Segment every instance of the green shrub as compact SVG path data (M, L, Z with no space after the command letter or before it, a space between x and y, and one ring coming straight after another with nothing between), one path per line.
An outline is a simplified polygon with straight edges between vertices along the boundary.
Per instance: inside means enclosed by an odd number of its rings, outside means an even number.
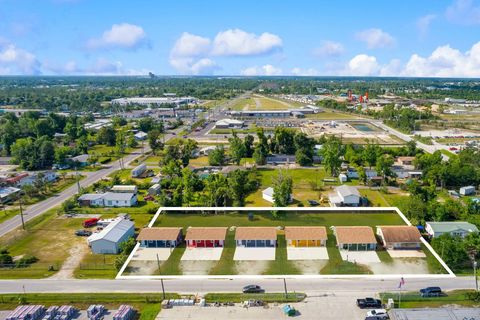
M32 264L38 261L39 260L37 257L29 255L27 255L16 261L15 266L18 268L22 268L27 267Z

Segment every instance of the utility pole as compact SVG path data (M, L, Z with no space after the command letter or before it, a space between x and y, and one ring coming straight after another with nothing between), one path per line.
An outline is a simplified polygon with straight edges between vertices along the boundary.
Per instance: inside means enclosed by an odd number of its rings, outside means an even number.
M82 193L81 192L81 190L80 186L78 173L77 166L75 166L75 175L76 179L77 189L78 194Z
M164 287L163 278L160 278L161 282L163 298L164 300L166 297L165 291ZM159 272L160 275L161 273L160 262L158 254L156 254L157 264Z
M20 214L22 225L22 229L25 230L25 226L23 212L22 204L21 199L21 195L19 198L19 206Z
M284 286L285 295L285 299L289 298L288 297L288 293L287 289L286 280L287 279L283 278Z
M478 290L478 282L476 268L477 270L477 265L476 256L478 252L477 251L475 248L471 248L468 252L470 259L471 259L474 272L475 288L477 292Z

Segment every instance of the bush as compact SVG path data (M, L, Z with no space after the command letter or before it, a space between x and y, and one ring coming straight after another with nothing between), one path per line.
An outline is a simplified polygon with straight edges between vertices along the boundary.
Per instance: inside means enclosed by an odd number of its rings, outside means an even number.
M32 264L38 261L39 260L38 258L34 256L27 255L16 261L16 262L15 266L18 268L22 268L27 267Z
M121 255L117 257L114 262L114 267L115 265L116 270L120 270L123 265L126 261L128 257L127 255Z
M9 253L7 248L0 248L0 254L8 254Z
M97 161L101 164L105 164L111 161L111 157L104 157L102 158L99 159L101 160Z
M13 258L9 255L7 253L4 253L0 254L0 267L6 267L13 264Z

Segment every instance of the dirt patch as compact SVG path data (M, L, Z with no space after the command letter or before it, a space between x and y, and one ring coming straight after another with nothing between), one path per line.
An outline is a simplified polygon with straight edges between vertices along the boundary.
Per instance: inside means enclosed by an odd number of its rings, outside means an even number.
M183 275L205 275L209 274L211 269L214 267L217 262L218 261L206 260L201 261L191 260L182 260L180 263L180 268L182 271Z
M235 268L237 272L237 274L242 275L256 275L263 274L267 269L270 261L264 260L259 260L257 261L235 261Z
M125 271L125 274L134 275L154 275L158 268L158 264L156 261L138 260L131 260L128 266Z
M86 241L77 241L69 251L69 255L62 265L59 271L49 278L52 279L74 279L73 271L77 268L88 251L88 246Z
M311 275L320 274L320 270L327 265L328 261L329 260L294 260L296 261L291 261L301 272L302 274L307 275Z
M428 266L426 260L421 258L395 258L392 263L370 263L366 264L371 270L375 274L429 274Z

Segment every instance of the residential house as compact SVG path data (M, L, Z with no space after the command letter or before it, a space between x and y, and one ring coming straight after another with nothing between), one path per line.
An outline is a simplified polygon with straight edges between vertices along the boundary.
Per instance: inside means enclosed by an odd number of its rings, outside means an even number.
M371 227L365 226L338 226L333 228L334 234L336 238L337 245L339 249L353 251L359 251L376 250L377 242L373 231Z
M449 221L447 222L426 222L426 226L425 230L432 238L440 236L443 234L447 233L453 236L458 236L464 238L469 234L475 232L479 232L479 229L473 224L463 221Z
M14 187L3 187L1 188L0 189L0 203L3 204L13 201L15 201L21 193L21 189Z
M459 190L460 195L465 196L474 195L476 191L474 186L463 186L465 187L461 187Z
M285 238L287 242L287 246L296 247L315 247L326 246L327 236L327 231L325 227L321 226L303 226L299 227L285 227Z
M140 131L134 134L134 139L138 141L143 141L147 139L148 134L142 131Z
M377 234L381 239L384 247L389 250L398 250L413 249L417 250L421 248L421 234L415 226L378 226L377 229Z
M137 205L137 195L134 193L125 193L109 192L104 193L82 194L77 200L80 206L113 207L129 207Z
M238 227L235 232L235 239L237 247L276 247L277 232L275 227Z
M179 245L183 241L182 228L178 227L153 227L151 228L145 228L141 230L137 238L138 241L140 241L140 246L148 248L174 248Z
M396 158L396 162L400 165L405 166L413 166L413 165L415 158L416 157L410 156L400 156Z
M132 193L136 194L138 193L138 189L137 186L133 185L114 185L110 190L111 192L120 193Z
M132 221L121 218L117 218L102 230L97 233L95 233L88 237L87 241L93 253L98 254L118 254L120 251L120 244L132 237L133 237L135 229L134 224Z
M146 164L141 164L139 165L133 169L132 168L131 174L132 178L137 178L141 176L142 174L146 172L147 168Z
M349 206L356 207L360 205L360 194L356 187L346 185L342 185L335 188L335 192L329 195L329 200L332 206L335 207Z
M223 247L225 240L227 231L227 227L192 227L187 230L185 239L188 247L193 248L204 248Z

